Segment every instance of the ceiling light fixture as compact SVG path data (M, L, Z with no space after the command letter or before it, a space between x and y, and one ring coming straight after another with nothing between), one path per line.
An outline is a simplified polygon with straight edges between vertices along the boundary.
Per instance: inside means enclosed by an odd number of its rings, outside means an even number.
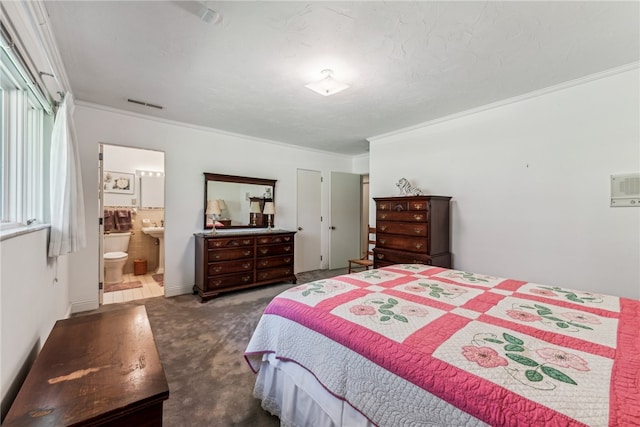
M310 83L304 86L315 92L324 96L329 96L337 93L349 87L349 85L342 83L338 81L332 77L333 71L329 69L325 69L321 71L321 74L325 76L324 78L318 81Z

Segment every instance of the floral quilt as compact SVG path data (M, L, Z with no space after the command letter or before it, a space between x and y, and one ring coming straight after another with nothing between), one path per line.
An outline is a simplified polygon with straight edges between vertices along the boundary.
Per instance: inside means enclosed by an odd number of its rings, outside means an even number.
M640 301L454 270L412 264L391 266L299 285L280 294L267 307L245 354L252 367L257 370L256 356L272 352L281 359L295 361L313 373L330 392L349 403L378 425L398 422L387 418L378 409L393 404L405 394L413 400L404 404L404 408L416 407L422 392L446 402L476 420L495 426L623 426L640 425ZM356 366L327 366L332 354L353 363L370 365L385 372L361 374ZM388 387L398 378L402 383L390 398ZM370 384L359 392L354 384L367 378ZM404 414L403 422L417 422Z

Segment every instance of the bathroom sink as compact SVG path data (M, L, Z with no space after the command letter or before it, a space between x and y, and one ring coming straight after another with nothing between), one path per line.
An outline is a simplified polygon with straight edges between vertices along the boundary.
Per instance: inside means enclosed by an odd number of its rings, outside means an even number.
M156 271L157 274L164 274L164 227L153 226L149 227L142 227L142 232L153 237L158 239L159 249L159 254L158 267Z
M151 236L155 238L163 238L164 236L164 227L161 227L153 226L151 227L142 227L142 232Z

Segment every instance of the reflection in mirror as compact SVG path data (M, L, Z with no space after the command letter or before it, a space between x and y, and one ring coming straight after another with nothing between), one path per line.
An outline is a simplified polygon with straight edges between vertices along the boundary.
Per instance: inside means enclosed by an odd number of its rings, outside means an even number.
M204 173L205 179L204 222L204 227L211 229L215 223L216 228L243 227L252 227L263 228L267 227L266 216L263 212L265 203L274 201L276 180L216 174ZM271 223L273 226L273 215L271 215Z

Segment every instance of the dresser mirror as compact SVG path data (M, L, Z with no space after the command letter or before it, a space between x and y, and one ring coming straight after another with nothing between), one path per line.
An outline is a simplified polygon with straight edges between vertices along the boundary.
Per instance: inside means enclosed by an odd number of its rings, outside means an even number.
M209 173L205 172L204 201L204 229L211 229L215 223L216 228L244 228L248 227L257 228L266 228L270 221L273 226L274 214L268 215L263 213L268 202L274 202L276 180Z

